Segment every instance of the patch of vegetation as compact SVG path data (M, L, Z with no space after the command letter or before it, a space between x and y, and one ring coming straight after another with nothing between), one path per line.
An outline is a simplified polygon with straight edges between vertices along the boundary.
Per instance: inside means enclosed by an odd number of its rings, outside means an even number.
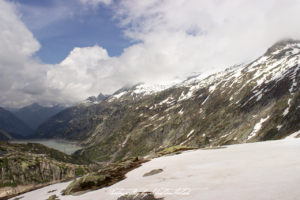
M16 182L12 182L2 183L1 181L0 186L1 187L14 187L12 188L17 187L17 183Z
M80 167L76 169L75 174L77 176L83 175L87 173Z

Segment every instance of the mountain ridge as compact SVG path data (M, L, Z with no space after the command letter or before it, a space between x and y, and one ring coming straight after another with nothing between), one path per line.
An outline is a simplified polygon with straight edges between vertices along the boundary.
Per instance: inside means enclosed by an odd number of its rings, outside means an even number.
M12 113L10 111L3 109L5 108L0 107L0 129L4 130L5 131L10 132L21 135L25 136L31 134L32 130L33 131L29 126L28 128L27 124Z
M33 103L33 104L26 106L23 107L13 112L16 116L26 123L29 127L33 129L33 130L37 128L39 125L50 117L58 113L66 108L67 107L56 105L55 105L52 107L44 107L42 106L38 103Z
M65 129L52 134L50 137L77 140L88 147L77 152L92 159L102 161L110 161L119 160L125 157L150 154L168 146L183 145L198 147L203 147L252 142L274 139L280 139L300 129L298 125L300 110L296 109L300 106L298 85L300 81L299 77L299 59L300 45L299 40L285 40L274 44L261 56L252 62L238 65L208 76L202 74L184 81L172 82L167 84L155 85L140 84L128 89L117 92L107 98L100 103L83 108L67 120L68 127L58 126ZM52 120L59 120L59 116L54 116ZM48 127L56 125L48 122ZM46 130L46 126L40 128ZM40 135L37 130L36 135Z

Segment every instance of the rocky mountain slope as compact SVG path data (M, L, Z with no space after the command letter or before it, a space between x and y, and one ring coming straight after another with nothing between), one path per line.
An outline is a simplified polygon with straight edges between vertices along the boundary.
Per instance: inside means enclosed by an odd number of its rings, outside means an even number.
M86 106L86 104L82 104L80 103L64 110L52 117L51 117L39 126L32 134L27 137L32 138L51 138L60 133L66 132L67 131L71 131L81 124L90 125L86 127L89 127L95 125L97 125L97 121L88 119L92 116L96 115L97 111L93 109L94 107L98 105L99 104L93 104L90 106ZM87 124L84 123L86 120Z
M82 131L79 127L83 126L88 127L97 125L100 119L91 118L95 116L97 112L94 108L101 102L109 97L109 95L105 95L101 93L96 97L92 96L74 106L65 109L47 120L38 127L29 137L32 138L51 138L58 134L66 131L70 132L71 131L75 131L79 128L78 132ZM81 123L78 125L76 124ZM63 137L58 137L61 138Z
M18 111L13 112L17 117L25 122L28 126L34 130L35 129L42 123L49 118L53 116L63 110L67 108L63 106L56 105L52 107L45 107L41 106L37 103L33 103L33 104L24 107L17 110Z
M54 149L49 148L43 145L35 143L20 144L4 142L0 142L0 151L5 154L0 160L0 197L15 194L26 191L46 185L59 182L63 180L67 180L76 176L84 174L99 169L99 166L82 156L76 155L68 155Z
M21 135L5 131L5 130L0 129L0 141L16 140L19 139L25 139L25 137Z
M17 134L19 134L25 136L30 134L33 130L29 127L26 125L27 124L17 117L12 113L0 107L0 129Z
M279 139L285 137L291 133L300 130L299 119L300 110L299 71L300 40L287 39L278 42L268 49L266 53L252 62L231 67L221 72L207 76L202 75L196 76L182 82L175 81L169 84L153 85L139 84L129 89L122 89L98 104L87 106L78 105L68 109L54 116L41 125L35 133L35 137L50 137L77 140L88 148L76 152L98 161L108 161L119 160L125 157L151 154L169 146L182 145L197 147L205 147Z

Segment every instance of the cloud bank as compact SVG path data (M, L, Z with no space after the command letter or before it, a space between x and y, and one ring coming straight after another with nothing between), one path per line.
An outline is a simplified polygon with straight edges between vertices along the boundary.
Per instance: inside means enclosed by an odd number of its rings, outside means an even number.
M124 85L133 84L140 82L155 83L171 80L177 77L185 76L193 72L214 71L220 71L238 62L250 59L254 59L262 54L274 43L285 36L300 39L300 30L297 26L300 22L300 2L296 0L267 0L263 1L253 0L200 0L194 1L154 0L150 1L130 0L119 1L101 0L78 0L84 5L95 7L104 5L112 11L112 16L124 30L124 36L136 43L126 48L119 57L109 57L107 51L98 45L90 47L79 48L75 47L70 53L67 58L57 65L50 65L42 63L31 56L40 49L40 44L22 22L15 5L4 0L0 0L0 68L1 72L0 87L1 94L0 101L0 106L20 107L34 102L38 102L44 105L57 104L74 104L92 95L96 95L101 92L106 93L112 93Z

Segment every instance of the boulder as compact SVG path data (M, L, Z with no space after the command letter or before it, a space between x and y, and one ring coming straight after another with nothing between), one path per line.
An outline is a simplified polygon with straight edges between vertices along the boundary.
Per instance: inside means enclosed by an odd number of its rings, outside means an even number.
M153 169L155 170L151 170L150 172L144 174L143 177L154 175L162 172L164 170L160 169Z
M89 175L79 178L81 179L75 180L71 183L70 183L66 189L62 191L63 195L72 195L75 191L79 191L86 188L90 188L91 187L99 184L99 182L103 181L107 178L106 177L105 175L99 175L89 174Z
M165 198L157 198L150 192L145 193L141 192L140 193L129 195L122 196L117 199L118 200L162 200Z
M58 197L56 195L52 195L47 199L50 200L54 200Z
M125 174L130 171L138 167L143 163L147 162L149 160L143 160L143 158L141 157L129 157L127 158L122 160L116 163L111 163L107 166L106 166L102 169L95 172L89 174L77 180L75 180L71 183L70 183L66 189L62 191L63 196L64 195L71 195L75 193L83 190L87 190L89 189L94 190L109 186L114 184L126 178Z

